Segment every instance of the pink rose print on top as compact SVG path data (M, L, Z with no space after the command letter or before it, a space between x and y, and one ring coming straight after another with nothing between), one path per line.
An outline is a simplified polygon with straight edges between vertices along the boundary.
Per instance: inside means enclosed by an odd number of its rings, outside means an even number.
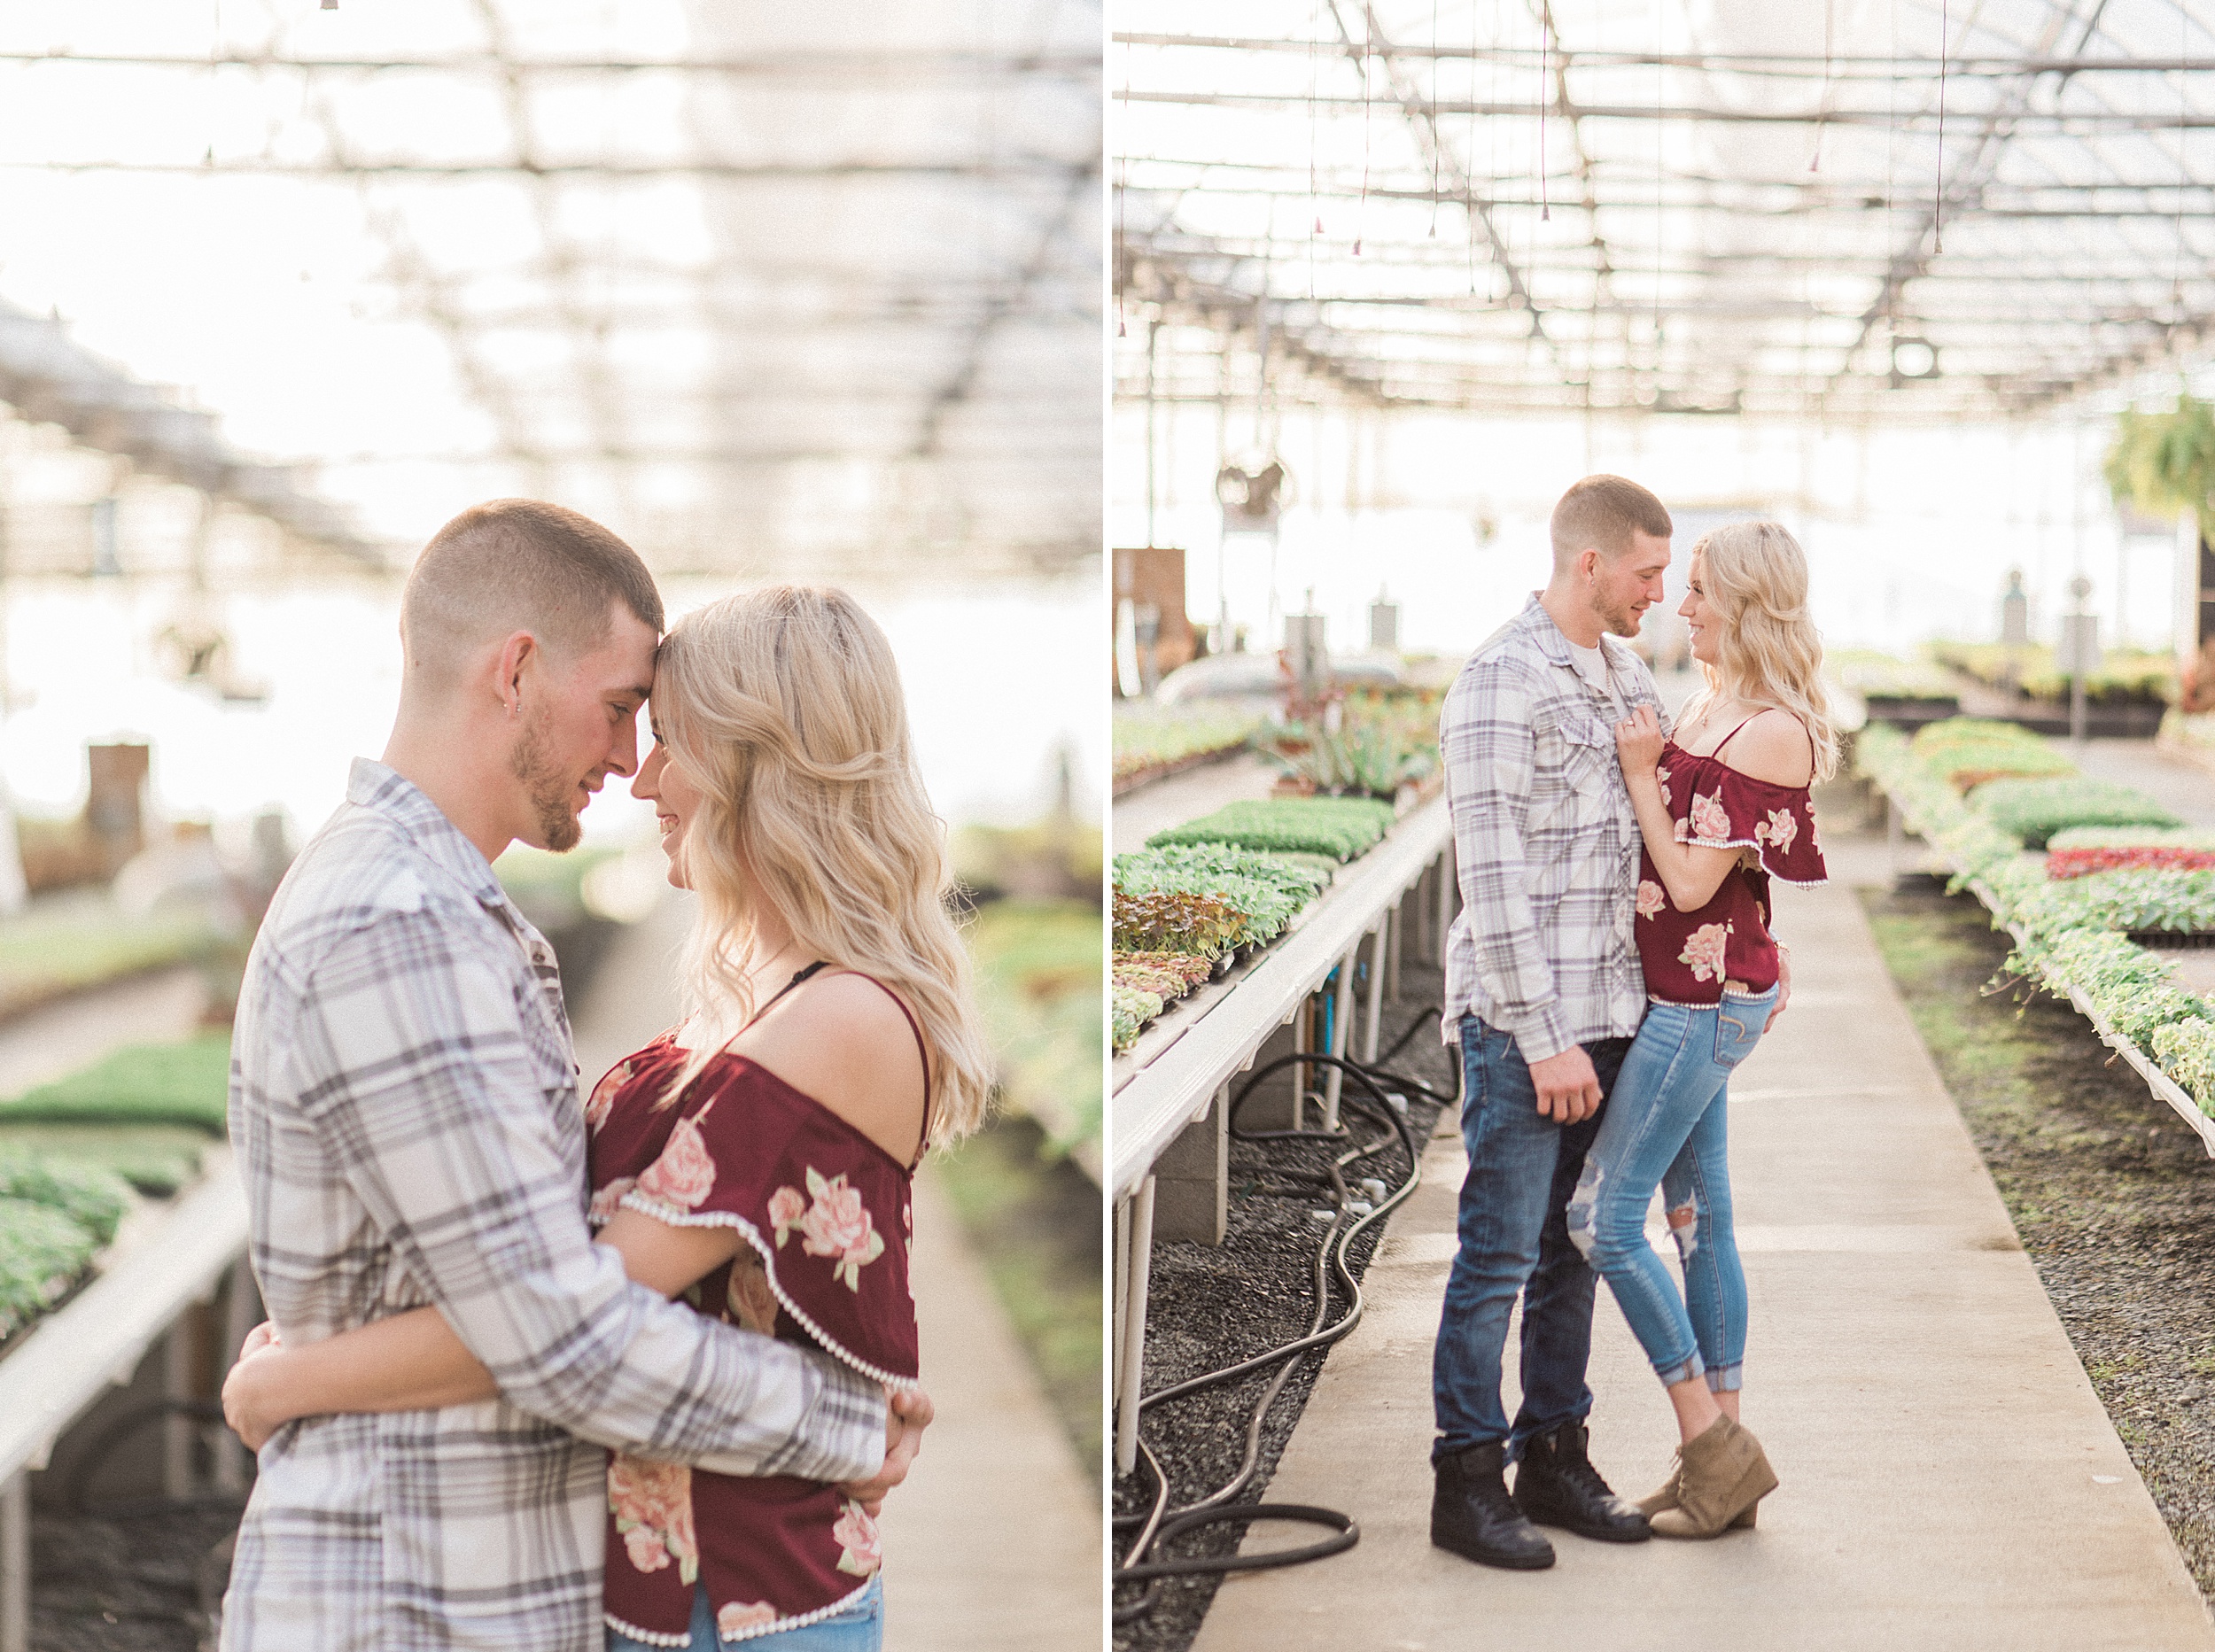
M711 1100L697 1115L679 1121L660 1157L638 1179L637 1191L654 1200L688 1211L696 1208L712 1190L717 1170L697 1124L715 1105Z
M843 1546L837 1569L851 1575L866 1578L874 1574L882 1565L881 1541L875 1524L857 1502L847 1501L833 1530L833 1536Z
M1798 823L1789 808L1770 810L1765 822L1757 825L1753 833L1757 842L1766 842L1780 853L1787 852L1798 835Z
M618 1453L610 1458L608 1481L610 1506L631 1564L642 1573L665 1570L674 1559L680 1580L688 1586L698 1578L698 1557L690 1498L690 1469L685 1465L636 1459Z
M1716 841L1728 840L1731 830L1729 819L1718 792L1704 796L1695 792L1690 812L1689 819L1693 834L1698 838Z
M611 1182L594 1194L587 1214L588 1223L595 1226L602 1225L612 1220L623 1199L636 1185L637 1178L623 1177Z
M845 1173L826 1179L811 1165L804 1175L812 1201L802 1210L798 1191L781 1187L771 1197L769 1213L780 1249L793 1229L801 1232L804 1253L836 1259L833 1275L858 1293L860 1268L882 1256L885 1245L858 1190L848 1185Z
M768 1202L768 1214L775 1233L775 1244L781 1248L790 1229L799 1225L806 1211L806 1201L797 1189L786 1186L774 1191Z
M1724 975L1726 942L1731 927L1726 924L1709 924L1702 927L1692 934L1680 954L1679 961L1690 966L1695 981L1721 980Z
M1667 904L1666 892L1662 886L1651 880L1642 880L1638 887L1636 897L1636 915L1642 919L1652 919L1664 910Z
M585 1109L585 1118L589 1128L595 1133L605 1124L617 1094L633 1077L633 1065L626 1059L609 1071L595 1088Z
M1673 805L1673 800L1669 784L1671 774L1666 767L1657 767L1655 772L1660 795L1666 809Z
M734 1638L744 1630L769 1625L776 1621L778 1615L774 1607L766 1602L742 1603L730 1602L719 1609L716 1620L719 1635L725 1639Z

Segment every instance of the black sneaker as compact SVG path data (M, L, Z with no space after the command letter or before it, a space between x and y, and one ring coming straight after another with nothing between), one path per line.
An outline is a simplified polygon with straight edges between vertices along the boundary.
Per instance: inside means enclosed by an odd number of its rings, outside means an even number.
M1643 1542L1652 1535L1647 1516L1636 1506L1616 1496L1590 1462L1587 1453L1588 1433L1580 1423L1571 1421L1527 1442L1517 1474L1512 1501L1533 1524L1555 1526L1596 1540L1623 1543Z
M1434 1465L1434 1488L1431 1520L1431 1542L1482 1565L1514 1570L1542 1570L1554 1564L1554 1550L1508 1495L1504 1481L1504 1449L1500 1442L1473 1446L1443 1457Z

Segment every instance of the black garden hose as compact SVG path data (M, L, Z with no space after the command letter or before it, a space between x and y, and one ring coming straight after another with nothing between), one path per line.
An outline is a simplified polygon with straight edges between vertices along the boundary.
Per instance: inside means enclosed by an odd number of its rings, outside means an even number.
M1344 1058L1302 1051L1274 1060L1249 1074L1230 1104L1229 1134L1247 1142L1307 1141L1348 1144L1313 1181L1328 1185L1334 1210L1314 1260L1315 1312L1306 1333L1267 1352L1142 1396L1137 1401L1141 1416L1147 1408L1278 1367L1248 1416L1240 1471L1209 1494L1179 1509L1169 1509L1169 1478L1149 1445L1140 1438L1139 1458L1156 1487L1151 1508L1142 1515L1119 1516L1113 1523L1118 1533L1136 1527L1137 1534L1112 1574L1115 1586L1147 1585L1137 1599L1114 1607L1114 1622L1129 1623L1150 1611L1158 1600L1158 1579L1289 1566L1345 1551L1360 1540L1356 1521L1340 1511L1307 1505L1232 1502L1258 1470L1263 1420L1305 1356L1326 1349L1355 1329L1365 1308L1363 1291L1346 1258L1353 1240L1410 1197L1419 1182L1422 1145L1403 1113L1387 1101L1385 1086L1451 1106L1455 1100L1418 1082ZM1239 1112L1262 1080L1293 1066L1341 1070L1355 1088L1341 1096L1341 1127L1336 1129L1245 1130L1238 1125ZM1256 1521L1278 1520L1325 1526L1333 1535L1307 1547L1262 1553L1165 1559L1153 1557L1169 1539L1209 1525ZM1350 1220L1345 1169L1398 1142L1410 1159L1407 1179L1369 1210ZM1354 1140L1343 1125L1348 1112L1384 1128L1366 1142ZM1428 1018L1420 1016L1382 1059L1392 1059ZM1348 1300L1344 1313L1331 1321L1334 1277ZM1307 1190L1278 1188L1263 1191L1307 1195Z

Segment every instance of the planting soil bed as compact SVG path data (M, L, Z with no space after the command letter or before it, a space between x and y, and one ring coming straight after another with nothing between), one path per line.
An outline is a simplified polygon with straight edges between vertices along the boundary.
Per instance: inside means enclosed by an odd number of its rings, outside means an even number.
M2200 1141L2110 1055L2069 1004L2024 990L1986 992L2009 950L1971 896L1946 896L1940 880L1916 877L1861 893L1877 938L1917 1027L1966 1121L2075 1349L2205 1595L2215 1587L2215 1169Z
M1310 1214L1329 1202L1324 1191L1284 1198L1261 1193L1261 1183L1290 1185L1292 1171L1319 1171L1331 1155L1312 1144L1248 1143L1231 1144L1229 1232L1223 1245L1162 1242L1153 1252L1144 1387L1147 1392L1239 1361L1307 1333L1314 1312L1313 1269L1323 1228ZM1242 1460L1247 1418L1272 1370L1148 1411L1143 1434L1170 1471L1173 1508L1211 1492L1235 1475ZM1386 1003L1382 1048L1387 1049L1413 1020L1425 1019L1390 1067L1449 1096L1456 1089L1454 1064L1423 1007L1439 1004L1443 982L1437 971L1403 963L1399 1004ZM1218 1578L1165 1579L1150 1615L1114 1631L1114 1646L1128 1652L1181 1652L1194 1638L1216 1592ZM1306 1357L1263 1422L1259 1472L1238 1501L1265 1501L1270 1478L1321 1370L1322 1358ZM1232 1554L1243 1538L1241 1528L1217 1524L1171 1541L1170 1555ZM1373 1175L1396 1186L1409 1172L1404 1150L1395 1146L1348 1171L1349 1181ZM1155 1490L1142 1472L1115 1480L1115 1514L1143 1513ZM1368 1229L1348 1255L1357 1276L1365 1268L1387 1222ZM1418 1142L1429 1138L1440 1109L1413 1097L1411 1115ZM1321 1535L1309 1527L1272 1527L1266 1540L1276 1546L1301 1546ZM1282 1071L1262 1082L1266 1088L1289 1088ZM1132 1538L1126 1531L1113 1539L1118 1558ZM1354 1125L1365 1137L1374 1128L1363 1121Z

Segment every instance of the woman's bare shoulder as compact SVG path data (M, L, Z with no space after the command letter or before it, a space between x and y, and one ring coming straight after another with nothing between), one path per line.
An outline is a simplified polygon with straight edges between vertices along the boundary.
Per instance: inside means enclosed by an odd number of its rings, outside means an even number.
M824 972L775 1005L730 1046L853 1125L904 1164L913 1158L922 1128L924 1074L921 1056L902 1006L888 991L866 976L845 972Z
M1757 714L1728 744L1720 758L1727 766L1747 777L1781 786L1799 787L1811 783L1815 757L1808 732L1795 715L1773 708Z

